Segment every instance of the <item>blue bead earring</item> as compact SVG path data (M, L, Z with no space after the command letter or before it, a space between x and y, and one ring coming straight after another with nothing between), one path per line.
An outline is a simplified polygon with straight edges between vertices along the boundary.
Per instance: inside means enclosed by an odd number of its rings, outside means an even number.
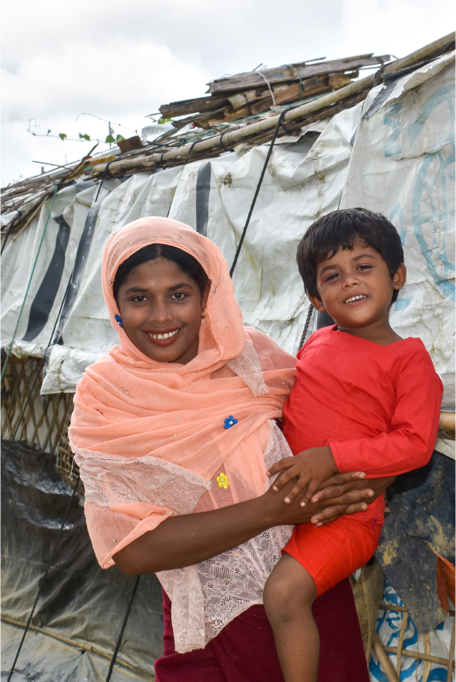
M115 319L118 323L120 327L123 327L122 319L121 319L120 315L115 315Z

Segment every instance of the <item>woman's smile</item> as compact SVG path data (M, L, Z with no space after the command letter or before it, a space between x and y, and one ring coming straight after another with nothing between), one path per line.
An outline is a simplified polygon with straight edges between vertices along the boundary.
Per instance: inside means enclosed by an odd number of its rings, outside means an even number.
M164 346L172 343L176 340L176 336L180 330L179 328L174 330L163 330L160 332L151 332L145 331L145 333L150 340L158 345Z
M198 350L199 332L202 320L202 313L206 296L202 296L197 282L189 275L183 272L175 262L160 257L146 262L134 268L119 289L117 301L124 331L135 346L151 359L160 362L178 362L185 365L196 356Z

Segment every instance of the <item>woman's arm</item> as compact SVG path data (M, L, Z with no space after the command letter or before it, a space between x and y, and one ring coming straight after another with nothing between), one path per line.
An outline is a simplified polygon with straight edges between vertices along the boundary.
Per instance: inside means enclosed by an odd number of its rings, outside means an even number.
M318 493L322 495L320 502L311 502L303 509L297 501L285 505L282 495L278 495L271 489L260 497L217 510L168 518L152 531L148 532L115 554L113 558L117 566L129 576L178 568L195 564L235 547L267 529L274 526L309 522L313 516L323 514L324 524L353 508L348 513L365 510L368 506L362 499L374 500L374 493L363 480L353 481L353 477L364 478L364 474L340 474L331 478L331 487ZM293 481L287 484L291 489ZM353 482L347 485L348 479Z

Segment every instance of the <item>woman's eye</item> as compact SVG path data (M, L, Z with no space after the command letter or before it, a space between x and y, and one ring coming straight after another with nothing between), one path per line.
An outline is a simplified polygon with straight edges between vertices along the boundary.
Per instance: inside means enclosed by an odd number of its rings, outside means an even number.
M180 301L184 300L187 296L185 293L181 292L175 292L172 296L173 299L179 301Z
M133 302L137 302L140 303L146 300L146 297L145 297L141 295L138 295L131 299Z

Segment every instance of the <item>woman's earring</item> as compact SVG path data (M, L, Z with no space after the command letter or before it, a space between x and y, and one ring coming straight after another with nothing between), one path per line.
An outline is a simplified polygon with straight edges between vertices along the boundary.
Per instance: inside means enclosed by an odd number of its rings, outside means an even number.
M120 327L123 327L122 319L121 319L120 315L115 315L115 319L118 323Z
M202 311L202 315L200 316L204 319L206 316L206 306L203 306Z

